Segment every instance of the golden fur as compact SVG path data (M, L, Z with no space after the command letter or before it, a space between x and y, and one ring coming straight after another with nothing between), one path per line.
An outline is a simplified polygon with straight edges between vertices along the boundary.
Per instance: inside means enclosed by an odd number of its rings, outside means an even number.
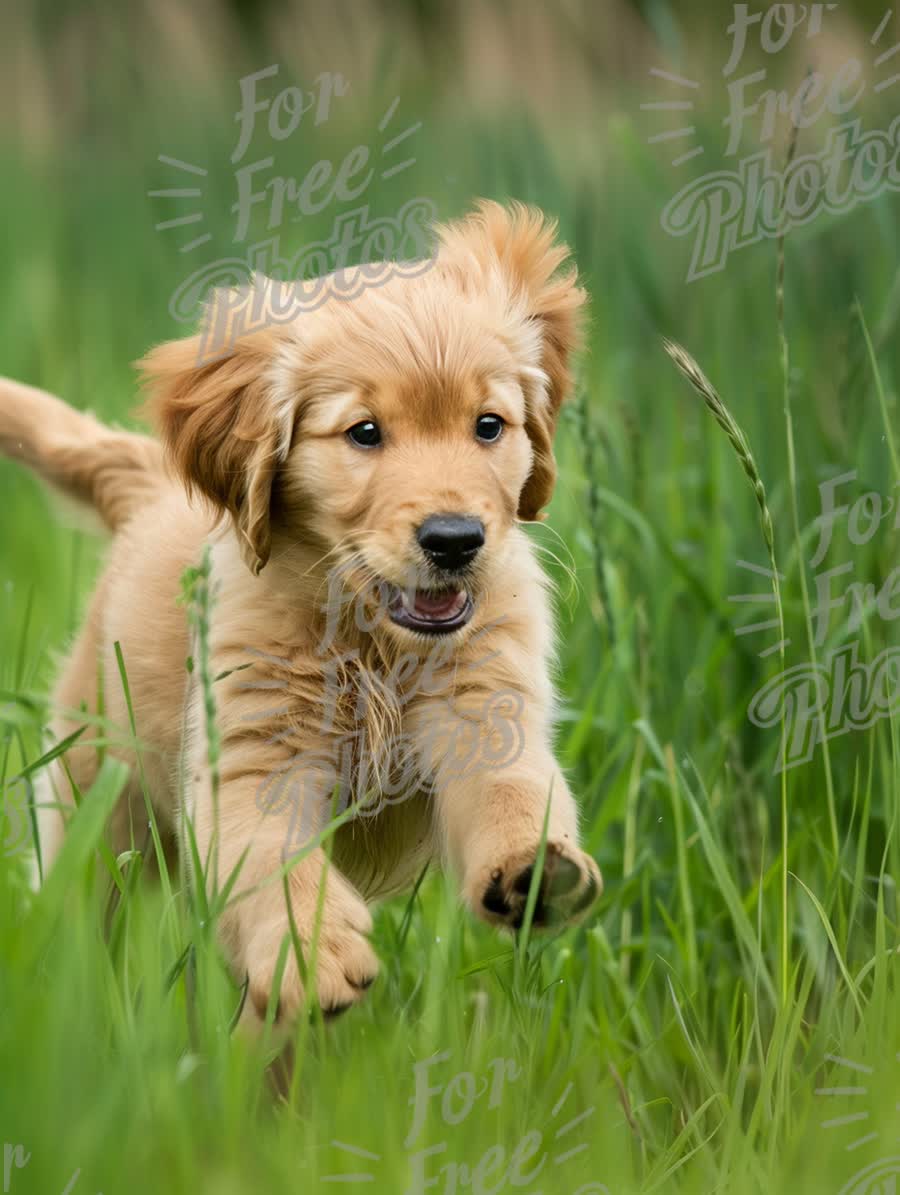
M301 941L308 946L321 882L327 872L317 970L318 1000L327 1011L356 1002L376 974L367 901L406 885L433 855L453 868L471 911L499 925L518 925L549 799L547 859L537 917L543 924L582 918L601 889L596 863L579 848L575 804L552 751L551 621L545 582L520 521L536 519L551 497L556 472L551 445L560 405L570 390L569 364L584 296L549 223L535 210L484 203L469 217L439 229L439 251L430 270L238 335L229 354L201 361L199 337L160 345L140 364L168 466L157 441L107 429L40 392L12 383L0 383L0 449L25 460L53 484L94 506L115 533L108 564L54 692L54 738L72 733L81 707L97 713L97 668L102 671L107 718L128 726L113 644L122 646L148 783L164 833L177 840L189 813L204 859L215 840L219 886L241 864L232 899L220 923L222 942L237 976L249 975L248 1017L263 1016L289 920L278 870L329 821L335 784L334 741L350 736L356 814L336 835L331 869L321 846L310 849L290 869L289 890ZM400 587L424 566L414 532L426 517L440 512L461 512L482 520L486 540L465 580L475 611L468 625L438 640L370 615L381 581ZM184 665L191 651L185 609L176 602L183 570L195 564L209 541L215 590L210 645L221 749L214 796L199 687ZM112 818L113 846L122 850L147 822L135 780ZM39 816L45 867L58 851L66 817L49 806ZM65 759L74 781L87 790L98 766L94 750L75 745ZM368 452L347 442L346 428L368 417L384 428L384 445ZM281 1013L296 1016L304 995L292 955L281 988ZM44 803L73 804L66 774L56 762L44 782ZM494 444L475 440L475 419L486 411L502 416L506 428ZM340 615L332 628L334 576L341 581ZM461 764L463 740L476 750L474 767ZM497 714L498 693L512 712L505 720ZM302 780L301 825L295 795Z

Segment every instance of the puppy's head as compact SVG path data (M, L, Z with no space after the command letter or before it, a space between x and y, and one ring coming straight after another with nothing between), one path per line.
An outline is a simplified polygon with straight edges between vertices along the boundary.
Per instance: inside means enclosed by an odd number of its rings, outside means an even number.
M315 545L329 564L339 564L350 589L378 586L394 631L436 636L465 627L485 587L501 573L510 530L518 520L536 520L551 497L556 475L552 444L558 411L570 388L569 359L578 337L578 317L585 295L576 285L574 269L559 271L569 252L554 241L554 227L535 210L484 203L469 217L439 229L439 250L433 267L416 278L398 276L347 301L332 300L315 310L236 336L230 352L215 362L198 362L198 337L161 345L142 361L154 415L175 468L191 492L196 489L233 520L245 561L255 574L266 565L273 543ZM213 297L211 319L229 297ZM267 283L260 281L259 308L265 309Z

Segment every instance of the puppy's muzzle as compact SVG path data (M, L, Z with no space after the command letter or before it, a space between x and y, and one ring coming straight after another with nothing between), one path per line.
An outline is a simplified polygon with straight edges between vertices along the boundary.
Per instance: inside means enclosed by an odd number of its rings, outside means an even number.
M453 514L435 514L425 519L416 532L417 541L431 564L437 568L448 573L459 572L472 563L485 541L485 530L482 521L478 518Z

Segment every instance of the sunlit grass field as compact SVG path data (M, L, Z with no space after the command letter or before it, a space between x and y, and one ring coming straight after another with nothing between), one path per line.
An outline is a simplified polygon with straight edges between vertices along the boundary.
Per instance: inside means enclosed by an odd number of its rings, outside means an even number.
M560 479L548 522L532 533L557 588L561 755L582 801L585 846L599 861L607 886L594 921L557 937L514 943L471 921L448 880L430 872L418 890L377 909L375 941L384 969L366 1004L332 1024L300 1027L289 1087L266 1076L275 1046L251 1045L231 1030L242 994L223 969L209 921L176 872L162 885L140 850L117 862L97 850L103 816L125 779L112 754L80 810L64 857L39 896L29 892L17 804L0 833L0 1191L29 1192L462 1192L890 1192L900 1170L899 876L900 743L897 605L890 578L900 559L897 450L898 199L890 193L791 233L784 244L784 316L777 314L778 245L770 238L734 253L723 271L687 284L690 246L663 233L659 213L685 180L651 144L646 67L587 83L578 121L505 75L489 97L455 89L452 68L411 69L408 46L373 26L370 70L320 127L305 123L274 150L281 173L301 176L315 161L379 143L378 122L398 95L396 130L423 122L409 146L416 163L365 192L371 215L392 216L412 196L430 199L442 219L463 213L475 196L524 199L557 216L591 296L589 335L557 440ZM170 295L194 268L238 251L232 243L238 79L280 61L284 84L350 63L304 44L302 77L284 28L214 25L197 46L175 23L165 34L198 57L196 73L171 70L140 54L142 25L129 36L94 15L80 34L92 52L48 55L43 101L27 101L0 141L3 272L0 288L0 372L46 388L111 420L131 425L138 398L132 363L158 340L190 332L169 314ZM19 467L0 461L0 779L17 802L54 744L42 735L55 658L76 629L104 550ZM783 670L825 663L853 642L864 665L885 658L883 707L866 709L869 679L856 679L857 724L821 743L783 773L778 709L767 728L747 716L756 694ZM664 351L664 336L691 352L747 440L757 484L712 412ZM156 231L176 209L146 192L191 184L157 155L203 167L197 226ZM285 249L328 237L339 203L279 230ZM830 544L819 560L823 493L842 474ZM770 513L786 644L780 641L762 507ZM685 51L657 9L655 62ZM100 748L131 730L99 724L87 729ZM82 92L69 74L90 59L98 73ZM258 158L273 150L262 122L251 148ZM212 241L191 255L178 247L207 230ZM26 36L38 48L45 34L39 12ZM712 140L723 114L710 111L704 130ZM264 215L255 212L254 239L267 235Z

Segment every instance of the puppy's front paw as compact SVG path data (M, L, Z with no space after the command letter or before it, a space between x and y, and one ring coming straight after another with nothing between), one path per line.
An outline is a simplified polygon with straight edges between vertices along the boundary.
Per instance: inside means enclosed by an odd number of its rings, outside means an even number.
M537 929L557 927L578 922L586 916L602 892L602 879L596 862L583 851L564 842L550 841L547 846L532 922ZM495 925L516 929L522 926L538 850L534 847L524 850L492 865L481 867L465 885L466 899L475 913Z
M316 991L319 1006L326 1017L336 1016L361 999L378 974L378 960L366 937L372 927L371 916L364 902L340 874L332 870L328 874L315 960L311 958L315 924L316 904L311 886L305 885L295 900L294 914L305 968L314 962ZM265 918L252 926L244 954L248 980L245 1020L260 1022L264 1019L271 999L281 944L290 928L282 897L280 910L269 909ZM305 993L292 945L288 952L278 997L276 1019L279 1024L294 1022L302 1007Z

